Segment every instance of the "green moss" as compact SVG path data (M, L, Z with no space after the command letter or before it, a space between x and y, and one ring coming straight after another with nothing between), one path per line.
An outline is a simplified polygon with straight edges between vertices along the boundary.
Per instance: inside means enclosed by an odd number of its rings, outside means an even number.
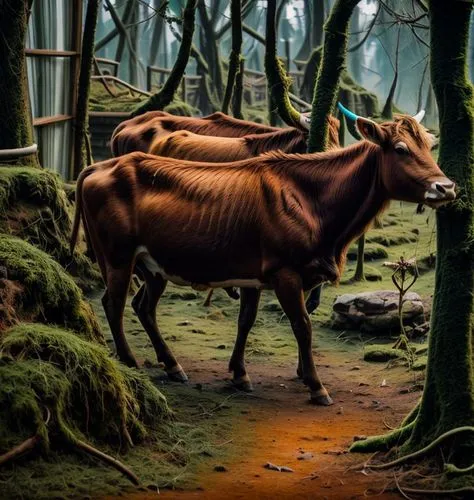
M165 106L164 111L174 115L185 116L190 116L197 115L199 111L198 109L183 101L179 99L175 99L169 105Z
M364 273L365 279L368 281L382 281L383 277L381 272L377 269L373 267L369 266L365 266Z
M370 261L378 259L384 259L388 258L388 253L385 247L375 243L370 244L366 244L364 248L364 261ZM357 261L357 245L354 245L349 248L347 255L347 259L350 261Z
M86 256L77 252L71 258L69 248L69 238L71 230L70 206L60 180L58 176L46 170L28 167L0 167L0 232L20 237L49 254L72 274L78 277L78 283L84 288L89 288L100 280L99 274Z
M103 342L99 326L90 306L83 300L81 291L64 269L47 254L18 238L4 235L0 239L0 266L6 267L8 280L17 282L21 288L21 292L15 298L14 308L18 317L32 319L47 323L53 323L67 327L81 334L84 338L97 340Z
M385 362L394 359L406 358L405 352L400 349L394 349L388 346L380 345L372 345L364 348L364 354L363 359L366 361L381 362Z
M162 394L144 376L123 368L118 362L112 359L104 347L83 340L72 333L61 329L35 324L21 324L8 332L2 339L0 346L2 365L0 369L0 417L4 422L0 436L0 448L4 450L9 447L12 434L33 435L38 427L41 433L48 433L46 442L53 438L72 443L77 439L88 438L118 445L126 439L124 432L126 428L133 439L143 439L150 429L158 430L162 422L170 416L170 411ZM45 418L46 408L51 412L51 423L47 431L42 422Z

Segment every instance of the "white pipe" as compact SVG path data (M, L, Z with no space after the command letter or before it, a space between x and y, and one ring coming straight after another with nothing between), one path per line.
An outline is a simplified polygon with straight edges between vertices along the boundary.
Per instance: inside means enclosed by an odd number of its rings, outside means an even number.
M18 158L37 153L38 148L37 144L33 144L30 146L22 148L8 149L0 150L0 159L9 158Z

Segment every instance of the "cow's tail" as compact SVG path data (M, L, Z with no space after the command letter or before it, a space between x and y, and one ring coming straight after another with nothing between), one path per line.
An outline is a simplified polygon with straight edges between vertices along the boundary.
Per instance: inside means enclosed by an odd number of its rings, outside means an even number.
M76 203L70 243L70 252L72 257L77 242L78 234L80 223L81 216L83 215L82 210L82 189L84 180L90 175L96 171L95 166L89 166L84 169L80 174L77 180L76 187ZM88 249L88 254L93 253L90 243L90 238L87 230L87 226L88 225L84 224L84 228Z

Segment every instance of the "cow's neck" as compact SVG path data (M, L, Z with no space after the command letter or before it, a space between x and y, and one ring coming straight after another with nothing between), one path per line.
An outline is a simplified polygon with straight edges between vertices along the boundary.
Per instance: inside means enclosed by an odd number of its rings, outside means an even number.
M320 155L321 160L312 166L309 161L306 168L302 186L313 206L314 212L318 220L319 234L315 235L318 249L332 254L341 273L347 248L354 239L364 232L375 217L385 206L388 200L386 193L380 181L379 168L382 152L380 148L366 141L364 141L346 149Z

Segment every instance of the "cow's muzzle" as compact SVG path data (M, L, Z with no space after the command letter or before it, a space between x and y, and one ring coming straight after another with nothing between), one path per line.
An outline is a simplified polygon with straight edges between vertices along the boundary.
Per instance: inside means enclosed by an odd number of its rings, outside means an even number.
M425 204L433 208L437 208L455 199L456 197L455 187L455 183L450 180L446 178L444 179L438 180L432 183L429 189L425 193Z

